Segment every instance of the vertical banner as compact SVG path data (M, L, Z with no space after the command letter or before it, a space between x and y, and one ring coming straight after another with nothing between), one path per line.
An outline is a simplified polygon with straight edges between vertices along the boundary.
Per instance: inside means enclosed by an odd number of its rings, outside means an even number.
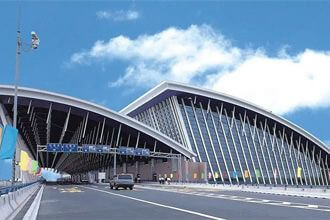
M33 160L32 163L32 172L33 174L37 173L38 169L38 162L35 160Z
M0 160L0 181L2 181L11 180L12 178L12 159L3 159L5 160Z
M9 125L6 125L3 132L1 144L0 149L0 159L13 159L16 146L16 142L17 138L18 130Z
M277 171L278 170L274 169L274 178L277 178Z
M301 178L301 173L302 169L303 168L299 167L297 169L297 177Z
M256 178L260 178L260 173L259 169L256 169Z
M42 172L42 170L39 166L38 169L38 170L36 174L38 176L40 176Z
M227 172L225 170L223 173L223 178L228 178Z
M244 170L244 177L247 178L249 177L249 171L248 170Z
M28 171L31 175L32 173L32 159L29 158L28 163Z
M25 151L21 150L20 155L20 163L19 163L21 171L27 171L28 169L29 156L28 155Z
M194 179L197 179L197 173L194 173L193 176Z
M220 177L219 176L218 172L215 172L215 177L216 179Z

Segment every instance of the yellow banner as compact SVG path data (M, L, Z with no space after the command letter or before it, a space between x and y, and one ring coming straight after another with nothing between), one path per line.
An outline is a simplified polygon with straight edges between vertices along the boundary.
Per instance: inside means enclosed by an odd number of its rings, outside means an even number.
M20 155L20 169L23 171L27 171L28 169L29 161L30 159L28 155L25 151L21 150Z
M301 178L301 173L302 169L303 168L299 167L297 169L297 177Z
M215 172L215 178L219 178L219 176L218 172Z
M246 170L244 172L244 177L247 178L249 177L249 172L250 171Z

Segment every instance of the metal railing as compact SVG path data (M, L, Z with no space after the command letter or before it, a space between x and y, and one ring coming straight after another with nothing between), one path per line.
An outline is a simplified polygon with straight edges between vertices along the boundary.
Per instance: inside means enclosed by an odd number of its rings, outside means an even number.
M39 182L41 182L41 180L37 180L39 181L35 181L30 183L25 183L13 185L14 186L4 187L0 188L0 196L7 194L10 192L13 192L23 188Z

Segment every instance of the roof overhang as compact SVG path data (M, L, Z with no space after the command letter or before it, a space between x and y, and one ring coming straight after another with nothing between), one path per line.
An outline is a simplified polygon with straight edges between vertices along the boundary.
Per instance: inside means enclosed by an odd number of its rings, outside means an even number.
M330 154L330 150L327 145L311 134L305 130L282 117L275 114L256 105L238 98L222 93L211 90L180 83L165 81L160 84L152 89L121 110L120 113L131 116L136 114L141 111L151 106L165 98L173 95L177 95L183 93L187 93L199 96L207 97L211 99L220 100L243 108L254 112L264 116L273 120L289 128L313 142L326 152Z
M95 113L111 119L131 127L137 130L153 137L159 141L166 144L173 149L178 152L189 158L196 156L196 154L188 149L184 148L181 144L177 142L163 134L136 120L128 116L121 114L102 106L86 101L69 96L64 95L51 92L34 89L30 88L20 87L18 89L18 96L27 98L40 100L67 105L67 106L71 106ZM14 87L6 85L0 85L0 96L14 96Z

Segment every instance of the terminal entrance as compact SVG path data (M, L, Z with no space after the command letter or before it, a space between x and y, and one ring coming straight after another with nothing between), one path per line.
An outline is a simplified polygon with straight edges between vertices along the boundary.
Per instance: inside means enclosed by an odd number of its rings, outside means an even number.
M180 154L150 151L149 149L141 148L133 148L120 146L116 148L105 145L85 145L79 146L76 144L65 144L54 143L45 145L38 145L37 150L37 155L45 154L44 157L56 154L63 154L59 156L64 159L58 162L57 171L70 174L73 182L92 182L107 181L117 174L124 173L129 173L133 174L134 178L138 177L143 181L159 181L160 177L170 178L173 182L206 182L206 163L198 163L189 161Z
M139 176L142 181L158 181L160 177L169 177L172 181L179 182L195 179L197 181L196 175L192 174L190 179L188 174L189 170L193 170L193 166L200 171L194 172L200 174L202 170L206 169L206 164L193 163L186 160L179 154L160 152L154 152L144 148L135 148L119 146L120 147L115 148L105 145L85 145L79 146L76 144L67 144L51 143L53 144L42 145L38 145L37 151L37 155L46 154L46 158L51 154L63 154L61 158L65 158L67 159L59 162L60 171L70 174L73 182L91 182L111 179L115 175L121 173L131 173L135 177Z

